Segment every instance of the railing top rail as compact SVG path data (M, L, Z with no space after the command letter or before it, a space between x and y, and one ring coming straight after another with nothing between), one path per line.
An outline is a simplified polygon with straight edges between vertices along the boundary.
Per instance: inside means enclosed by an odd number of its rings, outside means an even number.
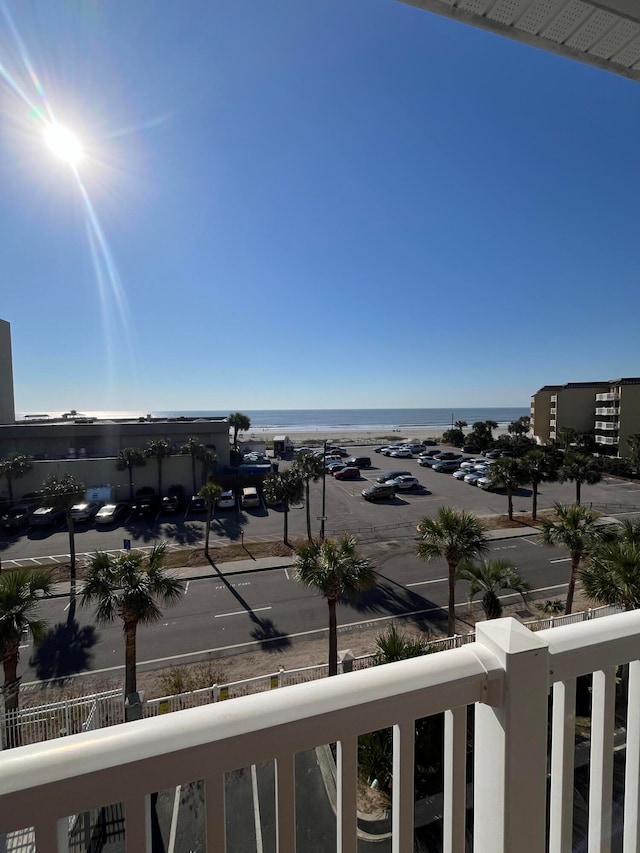
M282 752L291 753L409 720L480 701L491 679L502 679L504 673L495 656L475 643L462 648L312 682L214 704L6 751L0 755L0 833L31 825L33 803L39 803L52 817L97 807L105 802L119 802L133 792L138 795L170 787L180 781L201 778L270 760ZM99 787L90 783L99 777Z
M541 639L548 645L550 657L550 682L553 683L573 678L634 660L640 659L640 611L636 610L611 615L600 619L549 628L537 632L536 636Z

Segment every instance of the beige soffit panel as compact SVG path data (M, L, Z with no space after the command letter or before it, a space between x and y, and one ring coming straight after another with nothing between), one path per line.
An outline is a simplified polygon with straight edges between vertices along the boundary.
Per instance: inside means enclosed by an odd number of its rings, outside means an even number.
M564 56L581 61L635 80L640 80L640 0L400 0L410 5L453 18Z

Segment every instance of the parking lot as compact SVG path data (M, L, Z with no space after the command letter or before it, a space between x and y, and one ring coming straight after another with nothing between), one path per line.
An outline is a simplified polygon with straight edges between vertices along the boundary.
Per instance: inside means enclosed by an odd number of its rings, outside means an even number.
M485 516L507 513L507 500L504 492L488 492L454 479L451 473L439 473L419 465L417 458L389 458L376 453L369 446L350 446L349 453L371 457L372 467L361 470L359 479L339 481L327 474L325 481L325 531L328 536L351 532L364 536L385 539L408 535L423 516L435 514L440 506L449 505ZM159 513L148 519L134 519L127 515L115 524L98 529L92 521L76 524L76 549L78 554L123 549L126 539L132 548L149 547L159 541L167 541L171 547L197 545L203 541L205 522L203 513L193 514L187 508L174 515ZM238 542L267 541L282 538L283 518L282 508L268 508L261 499L259 507L248 509L235 508L216 509L211 531L212 544L226 545ZM52 528L29 529L18 533L1 532L0 555L3 565L34 565L41 561L50 562L50 554L60 561L68 559L68 535L63 522ZM640 484L606 477L597 485L583 487L583 502L609 513L632 511L640 506ZM390 470L407 471L418 479L420 486L414 490L398 492L393 499L370 503L362 498L362 490L374 483L380 474ZM555 501L570 503L575 500L575 486L571 483L541 484L539 495L539 509L551 507ZM310 495L312 530L317 534L320 530L322 506L322 481L311 484ZM289 514L289 536L293 538L306 536L306 514L303 506L292 508ZM523 487L514 494L514 514L531 511L531 488ZM292 462L280 462L280 470L286 469Z

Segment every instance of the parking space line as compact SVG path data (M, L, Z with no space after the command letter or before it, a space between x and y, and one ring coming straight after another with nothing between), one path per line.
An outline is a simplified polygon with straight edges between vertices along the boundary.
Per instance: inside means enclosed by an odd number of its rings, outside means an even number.
M550 560L549 562L552 563L571 562L571 558L569 557L567 558L562 558Z
M222 614L216 614L213 618L222 618L230 616L241 615L246 615L248 611L246 610L241 610ZM252 608L251 611L253 613L270 610L272 609L272 605L260 608Z
M406 584L406 587L415 587L423 585L428 585L445 582L449 579L444 577L441 578L423 581L418 582L414 582Z
M521 541L527 542L529 544L538 547L540 547L540 543L535 541L531 541L530 539L523 537L522 537Z

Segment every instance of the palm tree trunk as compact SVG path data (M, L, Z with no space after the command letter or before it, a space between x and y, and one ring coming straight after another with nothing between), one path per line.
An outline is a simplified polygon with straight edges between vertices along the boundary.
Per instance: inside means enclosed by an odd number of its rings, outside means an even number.
M538 484L534 481L532 484L532 520L536 521L537 517L537 506L538 488Z
M75 541L75 535L74 522L70 512L67 512L66 517L68 529L70 554L70 605L72 609L75 607L76 599L76 564Z
M196 474L196 457L192 454L192 474L193 494L195 495L197 491Z
M136 664L136 636L137 624L135 620L131 619L124 621L125 645L125 698L137 691Z
M580 563L580 556L578 555L572 554L571 559L571 565L569 582L567 591L567 595L565 609L565 615L571 614L576 580L577 575Z
M482 602L485 615L487 620L499 618L502 614L502 606L498 597L493 590L487 590L483 596Z
M210 532L212 512L212 504L207 509L207 513L205 533L205 556L208 560L209 556L209 550Z
M449 568L448 582L449 586L448 605L448 636L450 637L455 634L455 573L456 567L455 563L449 563L448 570Z
M307 479L305 482L305 492L306 514L307 532L308 540L311 541L312 539L311 529L310 506L309 494L310 494L309 480Z
M18 722L19 696L19 688L20 680L17 675L19 650L16 645L13 649L9 649L3 656L2 661L4 673L4 683L3 687L5 718L5 733L7 748L21 746L20 728Z
M129 483L130 501L133 502L133 470L131 466L129 466L128 469L129 479Z
M576 504L580 505L581 501L581 482L580 480L576 480Z
M337 675L337 626L336 603L335 599L328 599L329 617L329 655L328 666L329 676Z
M509 520L513 520L513 490L511 487L507 487L508 507L508 516Z
M283 541L285 545L289 545L288 538L288 519L289 507L288 502L285 501L283 513L284 515L284 522Z
M158 469L158 496L161 500L162 496L162 462L159 457L157 461Z
M13 504L14 499L13 492L13 478L5 474L6 479L7 483L8 493L10 503Z

